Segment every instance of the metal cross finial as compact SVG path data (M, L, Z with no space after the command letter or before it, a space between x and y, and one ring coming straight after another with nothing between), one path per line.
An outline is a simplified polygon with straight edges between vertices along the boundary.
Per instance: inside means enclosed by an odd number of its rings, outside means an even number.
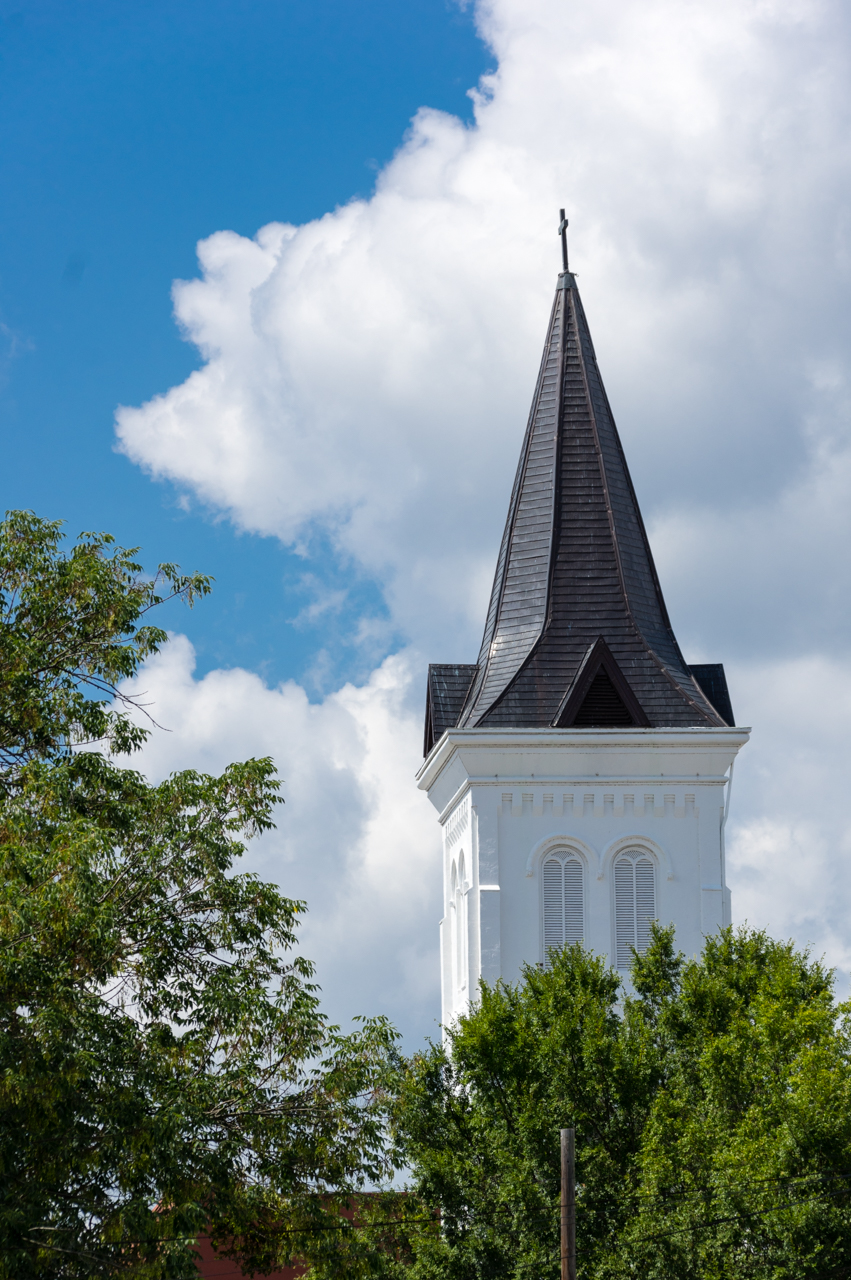
M558 232L561 236L562 248L563 272L568 272L568 259L567 240L566 233L568 225L568 221L565 216L565 209L560 209L560 223L558 228Z

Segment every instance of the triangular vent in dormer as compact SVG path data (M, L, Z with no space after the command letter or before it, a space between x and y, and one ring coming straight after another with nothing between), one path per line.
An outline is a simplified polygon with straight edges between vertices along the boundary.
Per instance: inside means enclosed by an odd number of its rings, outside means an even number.
M582 703L573 721L573 727L631 727L635 722L605 669L600 669L594 677Z
M601 728L642 727L650 723L604 639L600 636L587 652L574 681L562 702L554 722L556 727Z

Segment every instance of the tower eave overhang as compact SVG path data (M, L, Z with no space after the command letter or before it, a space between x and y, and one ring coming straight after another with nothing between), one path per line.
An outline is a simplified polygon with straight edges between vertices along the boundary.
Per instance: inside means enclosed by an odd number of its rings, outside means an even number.
M672 784L698 780L721 782L739 750L749 741L750 727L688 726L684 727L639 727L610 729L504 728L498 729L476 728L447 730L433 748L416 774L419 789L430 792L446 769L457 760L469 781L494 784L522 779L523 783L577 782L622 784L653 776ZM511 769L511 756L521 753L525 761L523 770ZM605 761L605 769L581 768L583 756L602 765ZM537 752L540 756L540 768L529 768Z

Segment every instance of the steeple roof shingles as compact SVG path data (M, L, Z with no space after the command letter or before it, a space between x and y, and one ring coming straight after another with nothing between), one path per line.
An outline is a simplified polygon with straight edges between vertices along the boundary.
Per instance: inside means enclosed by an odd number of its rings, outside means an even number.
M590 649L601 636L652 726L717 726L725 723L690 673L671 629L636 497L597 363L586 319L573 274L564 271L559 279L542 361L503 536L478 665L457 722L459 727L544 727L552 724Z

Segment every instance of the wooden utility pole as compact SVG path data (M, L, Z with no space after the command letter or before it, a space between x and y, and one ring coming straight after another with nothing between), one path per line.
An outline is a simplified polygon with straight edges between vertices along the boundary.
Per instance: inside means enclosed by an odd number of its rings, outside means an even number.
M561 1161L561 1280L576 1280L575 1184L575 1129L560 1129Z

